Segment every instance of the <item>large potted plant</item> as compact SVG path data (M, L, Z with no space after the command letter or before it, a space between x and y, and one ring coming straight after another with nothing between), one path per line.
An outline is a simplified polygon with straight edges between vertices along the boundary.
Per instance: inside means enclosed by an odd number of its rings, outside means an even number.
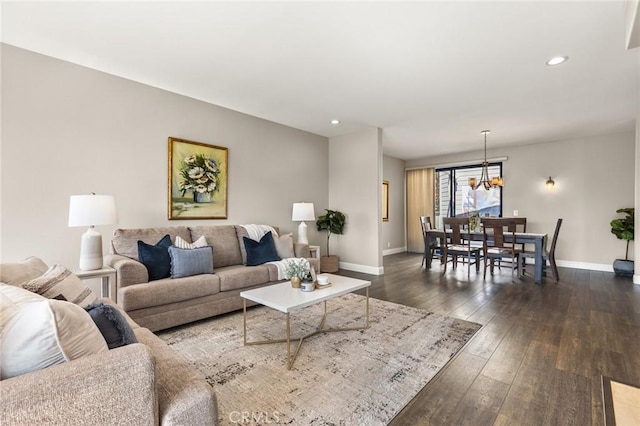
M624 217L615 219L610 222L611 228L611 232L619 239L626 240L626 250L625 259L616 259L613 264L614 271L616 275L628 277L633 276L634 270L634 262L628 258L629 252L629 245L630 241L634 240L634 208L623 208L617 210L617 213L625 215Z
M344 214L336 210L325 209L327 214L319 216L316 222L317 230L320 231L327 231L327 248L325 256L321 256L320 263L320 268L322 272L337 272L339 269L339 257L335 255L330 255L329 246L330 238L332 234L343 235L346 219Z

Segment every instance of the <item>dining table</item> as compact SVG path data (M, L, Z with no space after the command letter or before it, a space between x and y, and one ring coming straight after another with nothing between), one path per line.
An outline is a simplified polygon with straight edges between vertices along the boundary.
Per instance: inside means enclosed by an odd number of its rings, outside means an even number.
M543 275L543 269L545 261L543 257L547 239L547 233L515 232L515 244L530 244L534 246L534 282L539 285L542 281ZM426 242L428 247L437 245L438 238L444 238L446 234L451 233L451 230L434 229L426 230L427 240ZM471 231L463 234L463 238L468 238L474 241L483 241L485 234L481 231ZM431 250L426 250L426 268L430 270L433 256ZM505 242L510 243L514 243L511 233L505 233L504 238Z

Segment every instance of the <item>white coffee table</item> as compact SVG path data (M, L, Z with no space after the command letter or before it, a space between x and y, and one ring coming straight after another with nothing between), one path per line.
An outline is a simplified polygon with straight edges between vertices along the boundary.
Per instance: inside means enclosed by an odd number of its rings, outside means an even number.
M292 288L289 281L256 289L241 292L240 295L243 299L244 345L255 345L287 342L287 369L290 370L296 358L304 339L320 333L343 331L361 330L369 328L369 288L372 282L330 274L323 274L329 276L330 287L320 289L310 292L304 292L296 288ZM365 325L360 327L338 328L325 328L326 306L327 301L366 287L366 300L365 304L366 318ZM283 339L256 341L251 342L247 341L247 300L253 301L286 314L286 337ZM300 337L290 337L290 314L302 308L316 304L324 301L324 313L319 325L315 331ZM291 341L298 340L298 344L292 357L291 352Z

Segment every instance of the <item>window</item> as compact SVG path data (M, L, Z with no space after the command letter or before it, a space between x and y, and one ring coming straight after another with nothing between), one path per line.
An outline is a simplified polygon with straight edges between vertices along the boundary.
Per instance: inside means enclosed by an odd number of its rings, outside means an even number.
M436 169L435 178L435 214L437 223L435 226L442 228L442 217L467 216L475 212L482 216L502 217L502 188L498 187L487 190L481 187L473 191L469 184L469 178L474 177L479 182L482 169L481 165L465 166ZM490 163L488 169L490 178L494 176L502 176L502 163Z

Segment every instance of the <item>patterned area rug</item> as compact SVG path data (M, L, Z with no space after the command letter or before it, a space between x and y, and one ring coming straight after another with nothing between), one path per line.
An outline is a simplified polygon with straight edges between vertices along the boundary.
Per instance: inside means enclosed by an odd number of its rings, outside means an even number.
M201 372L215 389L218 400L220 424L248 423L253 424L386 425L461 348L482 327L478 324L370 298L370 329L320 334L305 340L291 371L285 369L286 343L250 346L243 346L243 328L242 311L161 332L159 336ZM327 302L327 327L355 327L365 323L365 296L350 294ZM285 331L285 315L263 306L247 309L248 341L283 338ZM322 315L322 304L293 313L291 319L291 336L304 335L314 330Z

